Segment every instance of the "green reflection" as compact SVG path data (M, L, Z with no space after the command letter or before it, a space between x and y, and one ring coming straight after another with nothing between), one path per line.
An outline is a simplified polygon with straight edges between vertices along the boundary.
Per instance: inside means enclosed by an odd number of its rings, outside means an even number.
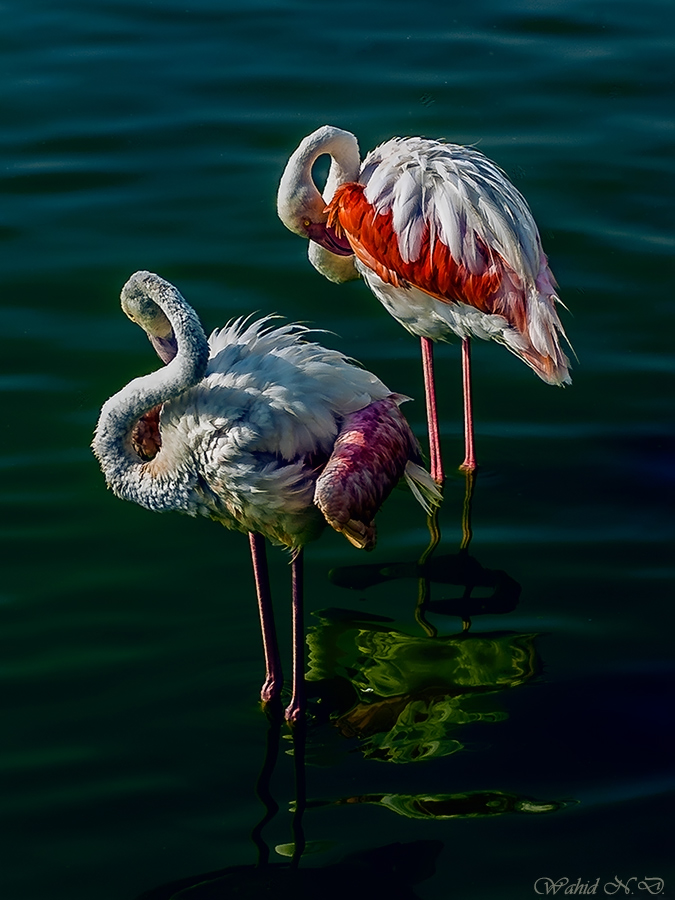
M368 629L355 631L355 648L360 657L352 682L362 696L374 693L382 698L441 686L462 693L467 690L491 690L517 686L533 676L534 649L531 642L536 635L456 636L431 638L424 636L412 636L398 632Z
M335 805L359 804L364 803L379 805L408 818L423 819L433 819L470 818L503 815L508 813L537 814L555 812L567 806L566 802L554 800L547 801L539 800L504 791L474 791L450 794L425 794L417 795L395 794L374 794L348 798L336 801Z
M496 633L484 634L465 633L442 637L410 635L393 628L387 620L370 618L346 611L327 610L317 614L321 621L308 632L309 658L307 681L317 683L320 695L324 688L340 700L331 716L333 724L343 736L362 740L362 753L368 758L401 763L449 755L463 748L456 732L459 726L477 722L498 722L508 717L495 696L501 691L524 684L538 674L540 667L534 643L537 634Z

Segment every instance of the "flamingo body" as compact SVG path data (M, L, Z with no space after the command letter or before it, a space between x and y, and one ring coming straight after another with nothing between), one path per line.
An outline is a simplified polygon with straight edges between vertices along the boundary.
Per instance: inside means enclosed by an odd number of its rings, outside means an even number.
M559 300L535 222L527 202L495 164L473 148L415 137L390 139L368 154L352 180L340 182L335 174L320 203L309 203L307 162L324 153L343 153L350 134L326 125L304 141L289 161L280 189L278 205L282 219L288 225L289 196L302 183L304 203L291 209L307 224L304 232L324 249L310 254L327 273L331 266L344 268L346 261L329 258L353 254L353 266L392 315L413 334L435 340L472 337L500 341L550 384L570 384L569 361L559 346L564 332L555 307ZM343 166L339 170L354 173L353 165Z
M404 397L392 393L377 377L352 363L343 354L307 340L308 329L300 325L276 325L272 316L255 321L240 319L213 333L202 349L202 368L173 397L161 398L151 388L163 380L171 365L132 383L104 404L93 445L110 487L117 495L156 511L172 510L214 518L230 529L260 534L294 551L319 534L328 520L358 546L371 548L375 541L373 519L382 502L403 476L413 483L417 497L428 488L415 437L398 408ZM142 290L155 297L172 286L150 273L136 273L122 293ZM119 410L131 403L133 411L121 436ZM177 290L173 299L187 305Z
M339 353L308 340L309 330L302 325L278 325L271 315L260 320L238 319L206 338L197 315L173 286L152 273L140 272L131 277L122 291L122 307L145 331L166 367L134 380L103 405L92 445L110 488L117 496L156 511L173 510L212 518L229 528L249 533L267 669L262 696L264 703L278 698L282 683L263 537L292 550L294 630L293 698L285 714L294 723L303 715L302 634L302 548L329 524L358 548L373 549L376 539L374 516L397 482L404 477L426 510L442 499L429 474L420 466L419 446L398 406L406 398L392 393L380 380Z
M349 133L326 125L303 140L290 159L280 183L277 208L282 221L293 231L310 239L310 261L324 276L339 282L360 275L387 310L409 331L425 340L444 341L456 334L465 342L471 337L497 341L507 347L548 384L570 384L569 361L560 346L565 334L555 306L560 302L533 216L525 199L491 160L472 148L415 137L390 139L368 154L360 164L357 139ZM332 162L323 198L312 183L311 168L322 153L330 154Z

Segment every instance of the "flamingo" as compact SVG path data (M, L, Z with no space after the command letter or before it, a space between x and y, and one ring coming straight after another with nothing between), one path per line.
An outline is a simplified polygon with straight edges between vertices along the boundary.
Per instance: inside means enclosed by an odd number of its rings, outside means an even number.
M338 283L361 276L391 315L411 333L421 338L432 475L439 485L444 481L433 366L433 342L448 340L453 333L461 338L464 403L465 459L460 468L472 474L476 468L471 390L470 337L501 342L546 382L557 385L570 384L569 361L560 347L560 337L567 339L555 307L559 300L533 215L526 201L495 163L473 148L416 137L393 137L369 153L361 164L358 142L354 134L332 126L323 126L302 140L288 162L280 182L277 200L278 216L291 231L309 240L309 260L324 276ZM323 153L332 157L323 197L313 181L312 166Z
M262 630L267 675L260 695L265 706L279 697L282 683L266 560L265 539L291 550L293 611L293 696L285 716L292 725L302 718L302 548L328 524L358 548L373 549L376 539L374 515L399 480L404 478L426 511L440 502L440 494L428 472L420 466L420 448L398 406L405 398L392 392L376 377L339 353L308 340L309 328L295 324L277 325L274 315L255 320L239 318L206 338L198 316L175 287L154 273L140 271L128 280L121 293L123 311L145 331L166 367L132 381L103 405L91 447L114 494L154 511L175 510L192 515L205 515L232 529L248 533Z

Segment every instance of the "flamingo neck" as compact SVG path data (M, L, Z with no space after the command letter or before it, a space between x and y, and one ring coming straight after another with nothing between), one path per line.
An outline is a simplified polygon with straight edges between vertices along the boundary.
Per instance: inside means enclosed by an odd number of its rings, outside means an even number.
M157 406L175 398L198 383L205 375L209 354L208 343L200 322L196 314L173 286L151 273L139 272L130 278L122 292L123 303L126 292L144 292L166 315L172 327L177 347L176 355L169 364L155 372L135 379L106 402L101 411L92 446L110 486L117 495L147 505L140 493L139 478L145 464L133 449L131 438L134 427L141 417Z
M291 156L280 181L277 203L279 217L290 230L304 237L308 236L305 222L325 224L327 220L326 205L332 198L339 184L358 179L360 164L359 146L355 136L347 131L330 126L323 126L305 138ZM317 159L326 153L331 156L331 165L322 197L313 180L312 168Z
M361 162L358 143L356 137L351 133L337 129L332 129L332 134L327 139L326 148L321 152L330 154L331 162L326 182L322 196L325 205L329 204L339 186L345 183L358 180Z

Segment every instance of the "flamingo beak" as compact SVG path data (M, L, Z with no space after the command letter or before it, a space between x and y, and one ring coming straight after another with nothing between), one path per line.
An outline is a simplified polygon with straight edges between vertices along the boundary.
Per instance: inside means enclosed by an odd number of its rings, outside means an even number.
M339 256L349 256L353 255L353 250L346 236L339 237L333 228L324 223L316 223L312 222L307 228L307 234L310 239L332 253Z
M148 334L148 337L155 351L164 364L170 363L177 354L178 350L177 343L175 336L172 331L167 337L161 337L156 335Z

